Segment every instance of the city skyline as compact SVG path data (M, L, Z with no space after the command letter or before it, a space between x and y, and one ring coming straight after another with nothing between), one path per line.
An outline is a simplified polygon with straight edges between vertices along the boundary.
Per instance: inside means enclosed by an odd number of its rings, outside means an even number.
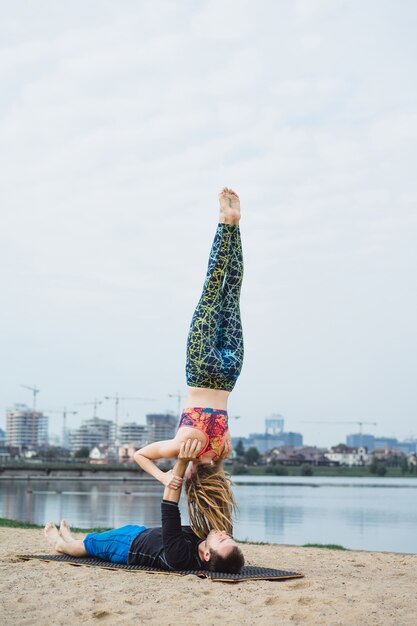
M391 437L401 442L416 441L416 437L411 434L407 437L396 437L387 433L379 432L367 433L366 428L370 424L365 421L351 421L350 426L359 425L359 430L349 429L346 423L329 422L322 425L323 430L321 434L316 434L316 437L325 439L328 443L318 439L305 441L305 445L313 445L329 447L351 440L356 440L370 438L386 440ZM280 423L280 429L290 434L305 436L302 425L294 428L285 428L285 417L276 413L272 413L262 418L264 426L254 430L235 432L234 426L241 416L230 416L229 423L233 440L241 437L246 439L252 435L272 432L270 427L273 423L276 429ZM82 416L77 413L77 422L72 421L68 422L68 415L66 415L66 427L67 437L87 422L95 418L106 420L115 425L115 415L109 415L108 410L105 414L98 411L97 407L106 404L98 399L93 402L80 404L93 404L94 408L90 414L86 413ZM50 438L55 439L61 442L63 435L63 411L53 410L49 412L37 407L36 413L43 414L48 420L48 433ZM126 413L124 418L122 413L118 417L118 428L131 424L143 427L148 420L148 416L158 414L177 416L177 411L170 409L165 409L160 411L154 410L139 415ZM22 403L15 403L14 407L9 407L8 411L32 411L31 407ZM339 439L332 437L333 427L343 429L343 434ZM6 423L2 424L0 420L0 428L7 432ZM60 412L61 417L56 416L52 418L53 425L51 425L51 416ZM312 421L309 425L322 423ZM300 423L308 426L309 421ZM66 414L72 412L67 408ZM328 425L330 429L326 430Z

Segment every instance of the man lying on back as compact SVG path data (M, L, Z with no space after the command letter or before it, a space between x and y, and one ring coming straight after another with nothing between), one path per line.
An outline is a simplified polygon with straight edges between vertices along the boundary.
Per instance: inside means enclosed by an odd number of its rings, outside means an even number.
M116 563L146 565L166 570L185 570L208 569L221 572L237 573L244 564L244 557L236 542L224 531L211 530L205 540L201 541L189 526L182 527L178 504L182 489L172 489L165 487L161 508L162 527L148 528L144 526L130 525L104 532L88 533L84 540L74 539L66 522L62 519L59 531L52 522L48 522L43 531L49 544L59 553L77 557L93 557ZM183 443L172 473L183 479L188 461L195 459L200 451L201 443L195 439Z

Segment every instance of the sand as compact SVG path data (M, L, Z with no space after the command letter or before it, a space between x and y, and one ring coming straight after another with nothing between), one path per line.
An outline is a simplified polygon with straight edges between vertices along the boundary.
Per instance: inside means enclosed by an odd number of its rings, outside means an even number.
M73 567L66 564L35 561L20 561L14 557L19 553L52 554L40 530L0 528L0 622L3 626L27 624L57 625L98 624L205 625L218 624L295 625L367 625L417 625L417 555L342 551L274 545L243 545L247 563L303 572L306 578L286 581L249 581L231 584L215 582L189 575L185 577Z

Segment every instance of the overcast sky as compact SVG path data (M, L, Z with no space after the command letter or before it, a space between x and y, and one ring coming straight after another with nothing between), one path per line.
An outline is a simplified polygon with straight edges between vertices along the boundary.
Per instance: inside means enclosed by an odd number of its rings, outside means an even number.
M284 415L287 430L303 432L305 443L328 445L341 441L358 427L336 422L361 420L378 423L363 431L402 438L417 434L417 279L417 37L417 3L413 0L120 0L1 2L0 48L0 272L1 306L0 427L5 427L5 410L16 402L31 403L31 393L19 385L38 385L38 408L78 410L69 423L75 426L92 415L92 407L74 405L111 395L148 397L155 401L123 401L120 418L144 422L145 413L177 408L169 393L185 392L185 344L192 312L199 297L217 219L217 192L226 184L241 195L245 275L242 304L246 354L243 371L229 402L232 436L264 430L264 419L274 413ZM98 415L111 419L115 407L109 401L99 407ZM50 414L50 432L61 432L60 414ZM329 426L304 422L329 421Z

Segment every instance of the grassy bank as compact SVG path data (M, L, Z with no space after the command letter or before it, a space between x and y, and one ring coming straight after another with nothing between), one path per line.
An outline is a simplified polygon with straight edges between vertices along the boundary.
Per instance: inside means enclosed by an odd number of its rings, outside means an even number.
M0 527L12 528L35 529L42 529L43 526L35 524L24 522L19 521L6 518L0 518ZM84 532L82 533L91 532L99 532L109 530L109 528L95 528L83 529L75 527L71 527L71 530L75 532Z
M377 478L375 474L371 473L369 467L337 467L311 466L313 476L322 477L358 477ZM274 474L267 473L264 466L247 467L248 471L242 474L236 466L231 465L226 468L233 475L264 476L274 476ZM384 478L401 478L416 477L416 474L402 474L401 468L387 467ZM288 476L303 476L300 466L281 466L286 471Z
M118 477L122 480L136 479L153 481L153 479L145 473L135 464L93 464L78 462L50 462L40 463L29 462L25 463L11 463L0 465L0 477L6 478L16 476L23 476L27 475L34 478L38 475L49 476L53 478L60 478L59 473L68 476L87 476L92 478L96 475L100 476L113 474L114 477ZM238 463L234 463L226 466L227 471L234 475L265 476L304 476L303 467L299 465L277 466L278 470L284 472L280 474L268 473L266 465L250 466L246 467ZM310 466L314 477L377 477L370 470L370 466L360 467L343 467ZM408 473L403 474L400 467L392 467L386 466L385 478L400 478L417 477L416 473ZM171 466L161 466L162 470L167 470Z
M111 463L105 464L95 463L91 463L80 461L72 461L68 462L60 461L29 461L27 462L11 462L0 465L0 471L11 470L21 471L28 470L68 471L72 472L83 471L87 471L93 473L112 471L113 472L127 472L146 476L142 469L135 463L127 464Z
M0 527L8 528L31 529L42 529L43 526L35 524L18 521L5 518L0 518ZM336 544L306 544L301 547L308 547L321 548L335 550L346 550L348 549ZM71 527L71 531L84 533L108 531L110 528L96 528L82 529L75 527ZM265 542L253 542L244 540L246 541L238 541L238 543L245 544L247 543L259 545L270 545Z
M324 549L346 551L350 549L345 547L338 544L326 544L312 543L308 543L300 546L299 547ZM263 545L265 546L270 545L281 545L276 543L270 543L262 541L255 541L235 539L238 544L242 544Z

